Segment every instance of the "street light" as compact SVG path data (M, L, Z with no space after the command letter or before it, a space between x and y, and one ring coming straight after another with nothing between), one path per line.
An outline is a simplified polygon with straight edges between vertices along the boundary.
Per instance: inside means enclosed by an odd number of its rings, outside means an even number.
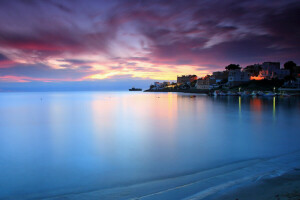
M276 87L273 88L274 94L276 90Z
M240 86L239 89L239 93L241 89L241 88Z

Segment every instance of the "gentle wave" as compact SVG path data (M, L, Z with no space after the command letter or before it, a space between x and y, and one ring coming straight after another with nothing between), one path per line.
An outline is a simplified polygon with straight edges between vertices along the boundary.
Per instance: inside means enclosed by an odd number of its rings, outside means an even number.
M300 166L300 151L295 152L268 159L257 159L239 162L187 175L158 180L122 187L106 189L84 193L63 195L49 198L47 199L87 199L91 200L95 199L187 199L185 200L205 199L219 191L223 191L231 187L248 182L252 182L254 183L259 180L279 176L295 168Z

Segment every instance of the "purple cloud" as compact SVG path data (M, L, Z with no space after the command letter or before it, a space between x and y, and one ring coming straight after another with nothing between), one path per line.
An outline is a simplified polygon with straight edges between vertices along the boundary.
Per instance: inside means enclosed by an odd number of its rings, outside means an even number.
M68 68L64 68L56 69L44 64L34 64L32 65L18 64L11 67L5 68L0 68L0 77L13 76L24 78L24 77L28 80L34 80L36 79L49 81L56 80L79 80L87 76L91 75L95 73L95 71L89 70L91 68L86 68L86 67L78 69ZM96 73L100 73L99 69Z
M0 64L5 57L21 59L26 58L36 65L12 65L11 69L3 69L0 73L8 75L19 75L41 77L66 77L75 79L96 73L92 68L92 64L98 60L91 61L77 58L93 56L93 58L99 56L99 62L103 62L111 70L121 70L125 67L134 71L160 72L162 70L140 66L144 63L155 65L174 66L184 65L199 66L194 69L221 70L229 63L238 63L245 65L270 60L283 62L293 59L296 63L300 63L300 29L299 25L300 17L300 2L296 0L281 0L274 2L263 0L227 0L212 0L208 1L196 0L183 1L179 0L162 0L140 1L136 0L102 1L95 0L87 1L78 0L72 1L51 0L47 1L29 0L0 1ZM38 63L45 63L51 59L68 63L60 65L62 69L55 69Z

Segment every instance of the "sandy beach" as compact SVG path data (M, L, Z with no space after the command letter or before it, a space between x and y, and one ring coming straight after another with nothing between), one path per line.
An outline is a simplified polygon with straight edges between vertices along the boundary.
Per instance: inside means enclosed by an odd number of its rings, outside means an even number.
M179 199L194 200L198 199L215 200L300 200L300 168L295 168L295 169L278 177L263 179L256 182L246 183L239 185L235 185L231 188L226 188L225 190L221 190L208 196L203 198L199 196L192 197L178 198L175 196L171 197L174 199ZM155 195L159 195L159 192L151 196L147 196L134 197L129 193L122 191L118 194L107 192L100 194L97 192L88 193L84 194L70 195L51 198L56 200L63 199L95 199L99 198L108 199L160 199ZM167 197L166 199L172 199Z
M300 200L300 168L295 168L295 169L281 176L273 178L262 180L255 183L251 183L235 187L230 190L224 191L218 193L213 197L208 200L220 200L218 199L227 200Z
M83 193L76 193L52 197L46 199L72 199L87 199L91 200L95 199L147 199L151 200L164 199L176 200L174 199L197 200L261 200L267 200L271 199L278 200L296 200L300 199L300 165L300 152L296 152L289 154L267 159L258 159L245 161L224 166L187 175L167 178L123 187L113 188Z

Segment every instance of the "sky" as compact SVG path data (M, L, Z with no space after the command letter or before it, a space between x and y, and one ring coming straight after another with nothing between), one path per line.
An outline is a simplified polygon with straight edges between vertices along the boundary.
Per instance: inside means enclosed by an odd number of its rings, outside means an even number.
M130 86L145 86L157 80L164 81L171 81L176 80L177 75L190 74L195 74L200 77L215 71L223 70L225 66L232 63L239 64L244 67L250 64L259 63L266 61L279 61L282 65L287 61L292 60L300 65L300 0L165 0L20 0L0 0L0 90L6 87L10 88L19 87L35 88L40 86L55 87L69 87L92 88L98 86L104 89L126 88Z

